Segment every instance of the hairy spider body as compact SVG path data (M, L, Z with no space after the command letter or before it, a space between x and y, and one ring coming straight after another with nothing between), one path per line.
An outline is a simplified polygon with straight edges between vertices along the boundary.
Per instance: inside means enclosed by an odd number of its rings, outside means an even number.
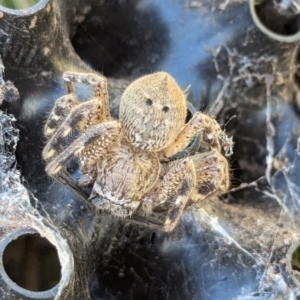
M156 153L143 151L135 147L124 138L121 139L111 147L105 157L98 162L97 169L97 177L93 187L91 197L94 204L112 212L114 214L123 217L130 215L135 211L140 204L140 197L150 190L157 180L160 172L160 164Z
M163 71L152 75L142 77L132 83L125 91L122 97L120 105L120 121L124 130L124 134L129 141L135 146L141 149L156 152L170 145L175 139L183 126L185 122L187 111L185 96L182 91L171 76Z
M80 186L93 186L90 198L95 207L121 217L131 216L138 208L142 209L145 220L155 211L167 211L162 222L162 230L171 231L176 225L185 207L216 192L225 191L229 186L228 163L221 153L223 148L227 153L231 151L232 143L214 119L197 111L188 123L185 123L187 110L185 96L175 81L168 73L160 72L142 77L133 82L125 91L121 99L119 121L111 119L108 107L107 83L103 76L91 73L64 73L68 94L58 99L46 123L44 131L48 141L42 155L48 163L46 170L49 175L54 177L73 156L78 157L82 177L77 181ZM199 131L203 133L203 143L209 144L209 150L203 153L199 153L171 161L172 157L184 150ZM81 103L76 96L72 82L82 82L93 86L95 98ZM65 140L75 127L81 133L70 145L66 145Z

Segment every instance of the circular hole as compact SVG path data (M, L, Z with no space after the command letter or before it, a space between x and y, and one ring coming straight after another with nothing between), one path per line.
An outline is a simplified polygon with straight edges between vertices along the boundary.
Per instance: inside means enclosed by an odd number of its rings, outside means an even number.
M14 9L27 9L33 6L39 2L40 0L6 0L2 0L1 2L1 6L3 6L7 8Z
M46 239L37 234L24 234L7 244L3 251L3 263L4 269L10 279L19 286L29 291L42 292L51 289L56 285L57 285L61 278L61 268L56 248Z
M293 1L277 0L249 0L250 8L253 20L259 29L269 36L280 41L287 42L291 42L299 40L300 22L300 10L298 6Z

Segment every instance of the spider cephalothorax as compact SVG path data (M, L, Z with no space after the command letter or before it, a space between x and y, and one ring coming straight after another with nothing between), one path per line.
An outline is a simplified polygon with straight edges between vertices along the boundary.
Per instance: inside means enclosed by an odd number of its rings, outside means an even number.
M79 157L79 165L82 175L77 184L83 186L92 186L90 200L98 209L108 211L115 215L123 217L132 215L137 209L142 210L145 221L153 211L163 211L162 230L169 231L174 228L186 206L217 192L224 191L229 187L228 163L222 154L223 148L226 152L231 151L232 143L214 119L200 112L195 113L189 122L185 123L187 110L185 96L173 78L167 72L159 72L139 78L126 89L121 99L119 120L113 120L110 116L108 105L107 83L103 76L92 73L74 73L69 72L64 74L68 94L58 99L45 125L45 136L49 139L43 153L43 157L48 163L46 170L49 175L54 177L73 156ZM203 136L203 143L208 144L208 152L198 153L174 160L170 159L187 147L194 137L201 132ZM89 101L81 102L76 97L73 82L82 82L93 86L95 97ZM81 133L70 145L66 145L66 138L75 128Z
M128 140L135 146L150 151L158 151L169 145L174 141L185 122L187 110L185 97L182 91L170 75L164 72L161 72L142 77L131 84L124 92L120 105L120 121L122 125L123 131Z

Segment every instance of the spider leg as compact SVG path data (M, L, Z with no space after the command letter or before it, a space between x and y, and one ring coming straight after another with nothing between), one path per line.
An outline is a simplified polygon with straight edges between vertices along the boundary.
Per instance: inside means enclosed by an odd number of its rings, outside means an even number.
M77 139L61 153L57 156L48 164L46 168L46 172L51 176L59 172L63 165L73 156L79 155L82 151L85 148L92 143L97 140L98 147L97 152L99 154L104 153L111 144L116 138L119 134L121 129L121 124L116 121L109 121L111 122L102 123L91 127L81 135Z
M76 182L67 171L64 167L63 169L61 169L59 173L52 175L52 178L63 185L67 186L75 194L81 199L88 211L94 215L95 211L93 206L88 199L90 197L89 196L85 191L78 187L77 183Z
M177 224L187 203L196 183L196 176L194 164L190 158L187 158L176 162L176 163L165 175L157 187L154 187L150 193L145 196L143 203L143 209L148 212L165 203L170 199L175 200L168 204L168 209L166 212L161 214L160 219L161 226L165 232L172 231ZM148 219L147 215L143 218ZM149 215L149 219L151 220L151 215Z
M166 157L170 157L186 148L195 135L200 132L203 132L203 139L209 144L211 149L215 149L220 152L222 148L225 150L225 154L229 157L232 153L232 147L233 143L231 139L227 137L227 136L215 119L207 115L200 112L197 112L187 124L183 128L175 140L171 145L161 151Z
M54 134L66 118L72 109L76 106L80 104L79 100L78 99L74 93L70 94L68 94L63 96L58 99L57 99L51 112L49 115L44 127L44 136L49 140Z
M58 99L55 103L55 105L46 123L45 130L44 132L46 137L50 134L52 137L53 128L58 128L59 126L66 117L71 110L73 108L80 103L76 95L76 92L74 86L74 82L78 82L93 86L95 100L98 100L100 104L98 110L91 111L86 124L84 129L91 125L94 125L110 119L110 115L108 103L107 81L105 77L99 74L89 73L65 72L63 75L63 79L66 86L67 92L68 94Z
M58 151L59 153L60 145L65 137L66 138L75 127L81 122L85 121L87 115L89 115L91 111L99 111L101 104L97 99L93 99L86 102L81 103L73 108L66 119L64 121L59 128L53 135L46 145L42 153L43 159L46 160L52 158ZM89 122L83 122L89 126L90 126Z
M215 150L204 153L200 153L191 157L196 170L196 178L197 176L196 188L192 194L190 198L189 204L202 200L213 194L227 191L229 187L230 183L229 166L227 161L225 157Z
M132 217L132 221L144 224L155 229L162 229L165 231L172 231L176 225L183 211L186 207L215 193L222 192L228 190L230 182L229 169L228 163L225 157L220 154L216 149L205 153L199 153L184 160L169 162L167 171L160 184L144 197L142 209L139 209ZM157 210L158 206L163 206L167 204L168 209L164 211ZM176 201L169 201L173 198ZM146 211L146 216L142 210ZM177 195L175 199L174 194Z
M75 82L91 85L94 91L94 96L100 100L102 105L102 111L101 115L103 116L103 121L107 121L111 118L109 108L109 104L107 84L107 79L102 75L94 73L88 73L70 72L66 72L63 74L63 78L66 84L67 90L70 93L74 93L75 90L73 84Z

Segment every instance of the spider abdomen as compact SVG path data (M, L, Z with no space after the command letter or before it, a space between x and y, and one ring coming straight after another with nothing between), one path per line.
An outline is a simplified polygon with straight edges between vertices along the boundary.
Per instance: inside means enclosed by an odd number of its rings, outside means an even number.
M143 151L134 147L123 138L119 146L116 144L103 159L98 162L97 169L97 178L94 184L92 195L92 197L98 196L102 199L92 200L99 207L103 209L109 208L114 210L116 215L124 216L132 213L137 208L142 197L156 182L158 178L160 170L160 164L156 154L151 152Z

